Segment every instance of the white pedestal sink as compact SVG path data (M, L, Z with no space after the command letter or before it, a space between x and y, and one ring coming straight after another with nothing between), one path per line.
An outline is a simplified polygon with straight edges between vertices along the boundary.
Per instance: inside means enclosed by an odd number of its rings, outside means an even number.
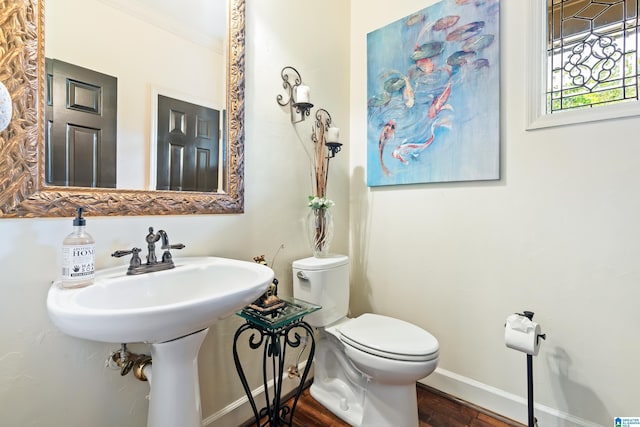
M133 276L126 276L126 266L97 271L95 283L88 287L77 289L63 289L57 281L48 292L47 307L50 318L59 329L69 335L90 340L114 343L126 343L141 342L150 343L153 362L148 427L201 427L201 413L197 366L197 354L210 325L242 308L259 297L273 280L274 274L270 268L257 263L214 257L196 257L192 258L176 258L174 269Z

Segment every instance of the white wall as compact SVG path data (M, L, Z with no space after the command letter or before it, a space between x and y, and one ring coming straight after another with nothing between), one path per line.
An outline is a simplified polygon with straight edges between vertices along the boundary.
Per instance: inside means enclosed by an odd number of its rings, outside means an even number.
M373 188L366 187L366 33L435 3L431 1L397 0L392 8L386 0L351 0L351 156L351 254L353 261L352 308L355 313L371 310L412 321L433 333L441 343L440 370L425 381L486 406L510 402L502 410L525 423L527 412L518 396L526 398L526 356L503 346L503 327L507 314L530 309L549 337L534 362L535 392L539 418L545 415L548 425L612 425L614 416L636 416L640 411L639 369L638 365L640 312L638 306L640 273L639 172L636 164L640 151L637 135L640 118L614 120L528 132L524 130L526 101L525 66L527 55L524 32L528 1L501 1L501 179L497 181ZM482 391L475 396L468 388Z
M330 0L307 6L301 14L298 2L287 0L249 1L247 5L245 191L245 213L238 215L130 217L87 217L88 229L97 242L97 268L126 264L125 260L112 259L109 254L115 250L142 244L148 225L167 230L172 241L187 244L179 255L213 255L249 260L256 255L265 254L270 264L279 247L283 244L273 266L284 296L291 293L291 261L311 255L302 228L302 219L307 212L306 199L310 192L309 171L303 144L309 144L312 122L308 120L298 126L301 142L290 122L288 112L277 105L276 96L283 90L279 71L286 65L296 66L312 89L313 102L328 109L345 137L349 135L348 106L348 35L349 21L348 4L340 0ZM73 427L144 426L146 421L148 385L105 368L104 363L109 352L119 346L75 339L58 332L48 319L45 304L48 287L58 273L58 253L62 240L71 230L71 219L42 218L38 219L0 219L0 231L4 244L0 250L0 291L0 426L66 426ZM236 425L248 418L231 423L221 416L244 395L234 368L231 350L232 335L241 322L236 315L211 328L200 354L200 369L203 416L211 426ZM333 251L346 253L348 246L348 146L332 161L329 182L329 194L335 201L336 234ZM330 31L318 24L330 19L338 26ZM139 344L132 349L148 353L146 346ZM256 388L261 379L253 374L252 385Z

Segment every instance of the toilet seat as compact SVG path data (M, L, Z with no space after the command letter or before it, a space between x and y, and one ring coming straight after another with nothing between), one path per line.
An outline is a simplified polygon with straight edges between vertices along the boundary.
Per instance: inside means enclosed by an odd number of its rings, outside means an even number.
M422 362L433 360L438 358L439 345L437 340L428 332L410 323L394 318L370 313L366 313L358 317L336 325L335 329L339 334L340 340L345 344L370 354L381 357L394 360Z

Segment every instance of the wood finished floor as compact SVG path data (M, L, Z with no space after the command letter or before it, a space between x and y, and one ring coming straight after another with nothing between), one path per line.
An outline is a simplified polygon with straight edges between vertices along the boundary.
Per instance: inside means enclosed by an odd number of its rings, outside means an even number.
M419 384L417 388L417 394L419 410L419 427L526 427L520 424L465 402L444 394L438 391ZM312 398L309 392L309 388L306 388L298 401L293 422L293 427L349 427L349 425L331 413Z

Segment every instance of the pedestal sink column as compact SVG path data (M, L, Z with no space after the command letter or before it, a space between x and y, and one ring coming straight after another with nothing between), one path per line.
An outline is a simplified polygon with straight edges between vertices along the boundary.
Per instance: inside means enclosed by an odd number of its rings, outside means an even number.
M147 427L202 427L202 421L197 358L200 347L208 331L208 328L198 332L167 342L151 344L152 366L152 372L150 400Z

